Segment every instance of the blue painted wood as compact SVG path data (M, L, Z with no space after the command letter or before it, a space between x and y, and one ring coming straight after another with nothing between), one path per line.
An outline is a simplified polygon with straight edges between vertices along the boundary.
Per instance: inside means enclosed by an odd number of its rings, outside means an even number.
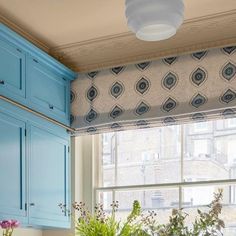
M49 116L63 121L68 121L69 117L69 107L67 102L69 98L69 81L64 77L59 74L52 68L48 67L41 61L32 57L28 57L27 64L27 84L28 92L27 94L32 105L32 107Z
M54 67L57 72L62 74L70 80L74 80L76 78L77 74L68 68L46 53L40 49L38 48L27 40L22 37L18 34L10 29L6 26L4 24L0 23L0 38L12 44L16 45L21 49L27 53L32 55L34 57L40 58L47 65L51 67Z
M70 217L66 214L62 214L61 209L57 206L61 203L69 206L69 202L67 189L69 184L67 179L68 175L68 156L68 141L57 136L45 129L38 126L31 126L31 136L30 141L31 145L29 167L30 172L29 191L30 189L29 198L29 223L33 225L51 226L63 227L70 226Z
M20 220L21 224L25 226L56 228L69 228L71 218L67 215L63 215L58 206L60 202L69 206L71 202L70 190L70 156L68 150L70 143L70 136L66 130L19 108L0 99L0 186L1 191L0 198L0 219L12 218ZM2 196L2 188L7 187L9 182L12 187ZM25 211L24 203L27 203L27 211ZM9 171L10 164L14 173ZM16 160L19 155L22 162ZM15 201L18 203L12 203L13 207L8 204ZM30 203L35 203L35 206L30 206ZM19 202L19 196L23 199ZM14 192L11 188L15 186ZM18 176L21 171L21 178ZM25 138L25 128L27 134ZM9 177L12 181L8 181ZM3 179L7 181L1 181Z
M1 191L0 196L0 219L9 218L18 218L22 223L26 223L26 216L27 216L25 207L26 199L26 173L25 169L26 159L26 146L25 135L26 123L0 111L0 187Z
M19 49L15 46L8 43L2 40L0 40L0 93L14 98L20 98L18 97L26 98L25 83L25 66L26 56L24 52Z
M12 99L34 110L42 113L49 117L54 119L66 125L70 125L70 81L76 78L77 74L72 71L38 48L11 30L7 27L0 23L0 94Z

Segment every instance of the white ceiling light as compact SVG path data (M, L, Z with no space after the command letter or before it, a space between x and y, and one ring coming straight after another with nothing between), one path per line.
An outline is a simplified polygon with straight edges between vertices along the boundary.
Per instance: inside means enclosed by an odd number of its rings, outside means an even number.
M184 5L183 0L126 0L126 16L129 28L135 33L137 38L147 41L158 41L162 40L167 39L175 35L177 30L183 22L184 14Z

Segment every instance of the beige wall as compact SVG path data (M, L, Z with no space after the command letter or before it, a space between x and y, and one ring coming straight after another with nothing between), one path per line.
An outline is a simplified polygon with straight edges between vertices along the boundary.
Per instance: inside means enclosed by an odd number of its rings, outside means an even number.
M14 236L43 236L42 232L41 230L29 229L16 229L14 232ZM0 228L0 235L2 235L2 231Z

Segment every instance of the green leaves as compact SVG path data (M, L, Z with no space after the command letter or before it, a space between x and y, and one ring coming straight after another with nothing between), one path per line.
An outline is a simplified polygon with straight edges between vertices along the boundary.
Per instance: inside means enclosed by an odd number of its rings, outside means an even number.
M205 236L222 235L222 230L225 226L223 221L219 218L222 208L223 189L219 189L217 193L214 194L214 199L208 207L209 209L206 213L198 209L196 218L192 225L193 226L186 225L186 220L188 216L182 209L173 209L171 215L167 224L159 224L157 220L158 216L155 211L148 211L146 214L142 213L141 207L139 201L134 201L132 210L125 222L118 221L114 218L118 208L118 202L111 203L112 211L111 215L107 215L103 208L103 204L98 204L95 208L95 212L93 215L88 211L83 203L76 203L72 206L78 211L80 216L76 223L76 235L81 236L200 236L198 235Z

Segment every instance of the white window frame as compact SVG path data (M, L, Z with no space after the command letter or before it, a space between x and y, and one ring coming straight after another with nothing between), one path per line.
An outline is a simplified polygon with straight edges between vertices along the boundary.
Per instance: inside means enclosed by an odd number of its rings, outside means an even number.
M100 167L99 160L101 160L102 149L100 139L102 135L95 135L93 140L94 144L94 152L93 159L96 167L96 171L94 176L96 180L93 190L93 205L99 202L99 192L112 192L112 201L116 201L116 192L127 191L132 191L158 190L168 188L179 188L179 208L182 209L183 199L183 193L182 189L185 187L211 186L236 185L236 179L229 179L209 180L190 182L185 182L184 179L183 167L184 163L184 129L182 125L181 127L181 175L180 182L164 183L158 184L132 185L114 186L104 187L100 187L99 172ZM117 180L117 158L115 158L115 176L115 180ZM117 150L116 155L117 157Z

